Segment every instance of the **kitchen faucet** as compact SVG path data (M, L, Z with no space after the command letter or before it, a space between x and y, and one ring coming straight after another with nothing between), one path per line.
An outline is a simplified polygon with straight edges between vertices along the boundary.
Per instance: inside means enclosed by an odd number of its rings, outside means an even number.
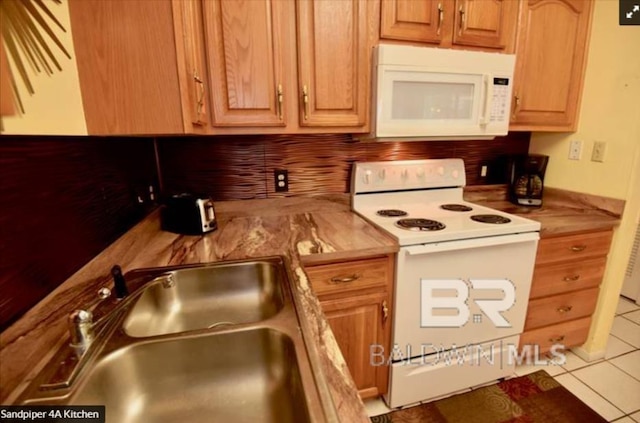
M88 308L75 310L69 315L68 320L71 341L70 346L74 348L78 354L79 358L83 355L94 340L96 332L100 331L112 318L125 308L143 292L146 287L160 283L166 289L174 286L175 282L172 274L170 273L155 278L150 284L146 284L138 288L133 294L129 294L120 267L116 265L112 269L117 300L117 305L94 322L94 315ZM111 296L111 290L105 287L99 290L98 295L99 301L103 300Z
M164 289L175 287L175 281L172 273L160 274L150 282L139 285L130 295L126 286L119 267L116 272L112 268L116 294L116 304L94 321L94 314L90 309L95 309L100 306L100 302L112 296L112 292L109 288L103 287L98 292L98 300L89 304L86 308L73 311L68 318L68 326L70 337L70 342L65 350L60 350L58 370L53 373L52 377L40 386L40 390L47 390L65 388L69 387L77 375L98 349L91 347L110 324L118 320L119 315L150 286L161 283ZM122 294L122 297L118 297L118 293Z

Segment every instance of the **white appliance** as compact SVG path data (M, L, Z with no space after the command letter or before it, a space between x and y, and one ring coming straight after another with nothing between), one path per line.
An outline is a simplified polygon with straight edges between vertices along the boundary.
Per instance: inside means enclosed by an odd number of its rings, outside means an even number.
M398 139L412 140L445 139L489 139L508 133L515 55L423 47L381 44L375 48L376 61L374 94L375 116L372 120L375 124L374 137L379 140Z
M539 235L540 223L464 201L465 171L462 159L355 162L352 175L352 209L363 217L395 238L400 246L396 264L392 343L394 351L387 351L386 357L391 361L389 393L384 397L390 407L398 407L446 395L456 391L512 375L517 361L513 356L523 329ZM490 315L494 305L505 321L496 323ZM442 306L442 298L457 305ZM458 323L441 325L451 318ZM435 283L440 289L432 289Z

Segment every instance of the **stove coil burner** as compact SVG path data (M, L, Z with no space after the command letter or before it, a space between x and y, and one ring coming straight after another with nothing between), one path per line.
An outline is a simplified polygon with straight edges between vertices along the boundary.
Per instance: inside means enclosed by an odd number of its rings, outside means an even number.
M399 219L395 224L399 227L405 229L417 231L434 231L441 230L445 228L444 224L440 222L432 220L420 218L407 218L405 219Z
M472 220L483 223L496 224L505 224L511 222L510 219L499 215L487 214L482 214L480 215L475 215L471 216Z
M472 208L468 206L461 204L444 204L440 206L440 208L448 211L461 212L467 212L472 210Z
M377 215L387 217L399 217L406 216L408 213L402 210L394 209L383 209L376 212Z

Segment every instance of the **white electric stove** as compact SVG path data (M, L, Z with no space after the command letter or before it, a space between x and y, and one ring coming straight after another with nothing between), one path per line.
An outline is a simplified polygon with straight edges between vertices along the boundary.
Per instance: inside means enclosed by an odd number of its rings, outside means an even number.
M463 188L466 182L464 164L461 159L400 161L360 162L354 164L352 176L352 209L369 221L395 238L400 246L396 265L392 344L395 350L386 352L391 363L389 391L385 397L390 407L397 407L449 394L456 391L511 375L515 366L515 352L523 329L540 229L538 222L463 201Z

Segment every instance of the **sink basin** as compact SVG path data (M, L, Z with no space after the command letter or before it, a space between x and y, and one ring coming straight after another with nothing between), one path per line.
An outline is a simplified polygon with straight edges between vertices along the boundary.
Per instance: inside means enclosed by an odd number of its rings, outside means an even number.
M278 331L269 329L255 329L244 331L138 344L117 350L98 361L75 396L71 398L70 405L106 404L109 422L133 423L138 422L297 422L304 423L310 420L301 380L301 374L293 343L290 337Z
M287 262L281 257L265 257L260 259L132 270L126 274L133 292L122 302L104 304L112 307L92 342L84 345L65 343L31 382L18 401L22 404L41 405L106 405L106 423L225 422L310 422L335 423L339 421L322 367L321 358L311 331L310 323L292 286Z
M145 289L128 314L123 324L124 331L131 337L146 337L230 325L243 324L261 321L273 316L282 309L284 303L283 280L284 276L277 262L263 260L250 262L201 267L176 269L170 272L174 284L154 283Z

